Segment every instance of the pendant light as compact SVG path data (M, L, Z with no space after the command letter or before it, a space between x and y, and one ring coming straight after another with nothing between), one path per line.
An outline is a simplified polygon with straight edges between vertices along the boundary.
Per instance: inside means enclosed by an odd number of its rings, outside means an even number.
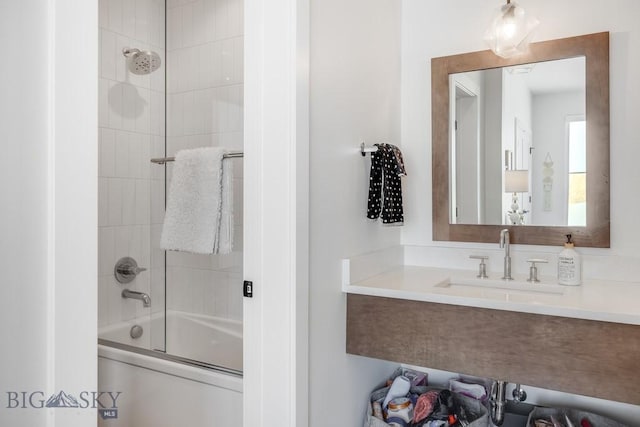
M498 15L494 19L485 34L485 40L491 49L495 54L504 58L509 58L526 52L535 28L539 25L539 21L534 17L526 14L523 8L510 0L507 0L506 4L500 8Z

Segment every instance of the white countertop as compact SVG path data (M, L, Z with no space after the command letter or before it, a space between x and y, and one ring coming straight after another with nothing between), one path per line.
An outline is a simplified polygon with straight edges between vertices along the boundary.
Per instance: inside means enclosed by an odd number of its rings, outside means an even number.
M476 271L457 270L412 266L398 266L371 277L351 283L343 283L343 291L347 293L484 308L584 319L640 325L640 283L592 280L587 280L580 286L564 286L555 284L553 279L541 277L541 284L530 284L525 281L525 277L515 276L515 281L503 285L501 280L484 280L476 279ZM493 278L500 276L494 273L489 276Z

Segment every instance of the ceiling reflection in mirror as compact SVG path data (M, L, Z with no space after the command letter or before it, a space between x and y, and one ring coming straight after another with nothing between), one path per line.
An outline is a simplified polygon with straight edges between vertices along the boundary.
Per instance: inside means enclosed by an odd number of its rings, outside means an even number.
M450 224L464 224L574 226L586 226L586 155L585 104L586 85L585 78L585 56L573 58L450 74L449 79L450 136L449 140L450 160Z

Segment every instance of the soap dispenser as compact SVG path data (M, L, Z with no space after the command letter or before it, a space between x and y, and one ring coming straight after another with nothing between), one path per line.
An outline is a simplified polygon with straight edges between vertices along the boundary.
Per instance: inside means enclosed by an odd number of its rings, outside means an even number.
M562 285L571 285L575 286L581 284L581 259L579 253L574 248L574 243L571 241L572 237L571 233L566 235L567 241L564 245L564 249L560 253L558 257L558 283Z

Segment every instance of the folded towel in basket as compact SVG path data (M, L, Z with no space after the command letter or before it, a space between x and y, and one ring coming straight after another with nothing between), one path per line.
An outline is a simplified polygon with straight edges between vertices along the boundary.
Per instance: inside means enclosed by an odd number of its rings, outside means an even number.
M449 382L449 389L454 392L479 400L483 400L487 398L487 393L485 387L480 384L469 383L452 379Z

